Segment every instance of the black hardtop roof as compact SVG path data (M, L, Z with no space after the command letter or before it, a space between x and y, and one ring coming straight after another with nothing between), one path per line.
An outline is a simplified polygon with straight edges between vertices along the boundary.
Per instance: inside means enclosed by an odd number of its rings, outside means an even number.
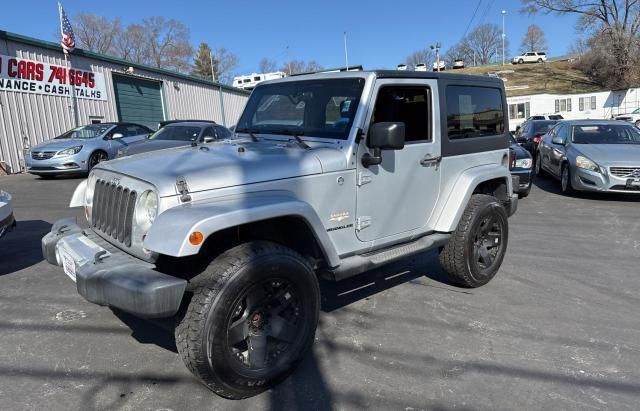
M428 71L426 72L407 70L377 70L373 72L377 78L409 79L437 79L459 81L475 81L487 83L487 82L502 86L504 82L500 79L495 77L476 75L461 74L446 72L432 72Z

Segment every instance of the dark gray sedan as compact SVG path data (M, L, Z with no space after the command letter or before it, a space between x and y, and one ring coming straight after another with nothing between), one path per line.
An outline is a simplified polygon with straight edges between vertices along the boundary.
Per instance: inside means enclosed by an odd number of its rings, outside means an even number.
M193 143L206 143L221 139L229 138L233 135L228 129L213 122L197 121L185 121L183 122L173 122L164 126L154 133L150 135L144 140L130 144L118 151L118 157L128 156L151 151L183 146L187 146Z
M613 120L580 120L578 121L564 121L559 123L543 137L539 145L535 165L536 175L548 174L560 180L563 193L570 194L576 191L635 193L640 194L640 130L631 124Z

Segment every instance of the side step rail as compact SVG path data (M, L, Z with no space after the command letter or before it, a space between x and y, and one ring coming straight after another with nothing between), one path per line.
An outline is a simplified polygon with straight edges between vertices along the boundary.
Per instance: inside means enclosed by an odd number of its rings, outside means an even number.
M435 248L443 246L448 242L451 235L443 233L434 233L410 242L396 245L364 254L348 257L342 260L340 266L328 272L328 276L335 281L339 281L360 274L378 267L412 255Z

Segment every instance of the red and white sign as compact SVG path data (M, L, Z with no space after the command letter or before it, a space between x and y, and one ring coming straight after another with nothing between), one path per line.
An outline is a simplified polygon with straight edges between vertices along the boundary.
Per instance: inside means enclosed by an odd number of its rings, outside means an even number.
M104 74L88 71L18 58L4 55L0 55L0 91L19 92L71 97L74 93L77 98L96 100L107 100L106 88Z

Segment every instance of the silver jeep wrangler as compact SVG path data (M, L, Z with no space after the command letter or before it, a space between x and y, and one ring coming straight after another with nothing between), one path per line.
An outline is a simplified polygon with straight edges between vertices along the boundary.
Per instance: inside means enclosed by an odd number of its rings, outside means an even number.
M147 318L176 316L176 346L187 367L210 389L226 398L242 398L258 394L286 377L312 345L319 315L320 301L318 275L337 281L429 249L438 248L443 269L461 286L478 287L492 280L504 259L508 238L508 217L516 211L517 200L509 170L508 116L503 83L500 79L424 72L381 71L321 74L286 78L257 85L240 119L233 139L147 153L99 164L74 192L71 207L84 207L88 228L82 228L72 219L58 221L41 242L44 256L50 263L61 266L87 300Z

